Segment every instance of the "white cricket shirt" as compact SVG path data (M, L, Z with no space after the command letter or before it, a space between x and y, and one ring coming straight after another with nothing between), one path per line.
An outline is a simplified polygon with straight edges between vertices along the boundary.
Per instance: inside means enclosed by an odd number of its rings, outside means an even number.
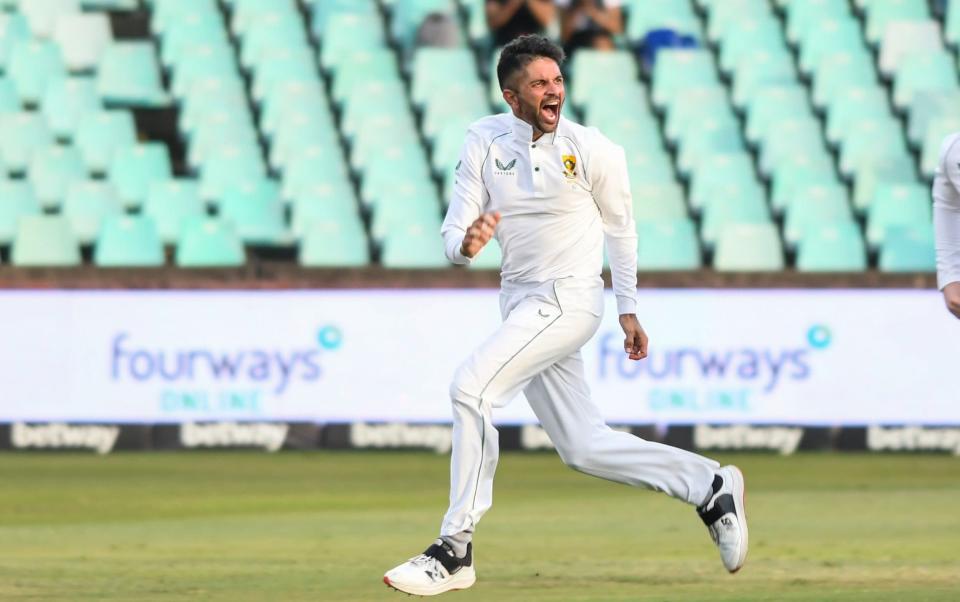
M942 145L939 163L936 170L932 188L934 207L934 220L936 243L938 286L941 289L952 282L960 281L960 131L947 137Z
M500 211L502 216L494 234L502 250L501 280L512 283L537 283L565 277L598 277L602 270L605 238L619 314L636 313L637 238L624 151L594 128L588 128L561 117L556 130L532 142L532 126L509 113L482 118L470 126L457 166L451 201L441 229L448 259L460 265L471 262L459 252L466 230L483 212Z

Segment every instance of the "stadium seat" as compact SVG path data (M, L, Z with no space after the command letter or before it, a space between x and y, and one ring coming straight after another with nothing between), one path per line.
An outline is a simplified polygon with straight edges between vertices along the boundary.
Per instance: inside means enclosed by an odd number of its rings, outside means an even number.
M370 264L369 248L363 226L357 217L350 221L332 220L318 220L305 227L298 254L300 265L308 267L361 267Z
M945 38L950 45L956 46L960 45L960 3L956 0L947 0L945 34Z
M945 51L938 52L917 52L909 54L903 57L896 72L894 80L894 105L899 109L906 109L910 104L914 95L922 90L958 90L956 59Z
M687 214L687 209L682 190L676 183L660 184L641 184L633 185L631 193L634 217L637 222L685 218Z
M626 37L632 44L636 44L644 39L647 34L654 30L667 29L684 34L699 34L701 29L700 23L692 7L690 0L672 0L668 2L653 4L644 0L629 0L624 4L628 14L626 33Z
M766 137L759 142L760 152L760 172L769 177L782 162L800 159L815 161L829 160L819 128L819 123L814 117L807 117L796 119L789 119L767 133Z
M713 265L717 271L778 271L784 269L784 257L776 227L773 223L733 223L724 226L718 235Z
M853 217L845 188L838 183L825 185L816 184L799 187L792 195L786 208L783 232L784 241L789 248L796 245L810 228L852 221Z
M762 189L758 186L745 188L737 185L726 185L722 188L717 190L714 198L704 207L701 228L701 239L706 247L712 247L723 229L730 224L745 224L768 223L770 219L769 212Z
M919 224L914 226L894 227L889 229L880 250L878 265L881 272L936 272L936 258L933 232L929 224Z
M327 185L336 189L341 196L348 195L353 198L353 186L349 179L346 167L338 149L325 146L311 146L303 153L291 159L284 168L282 182L282 197L288 201L294 198L302 192L318 185Z
M21 107L20 101L13 83L9 78L0 76L0 113L20 111Z
M746 134L748 140L755 143L762 139L772 130L777 130L783 122L789 119L796 119L812 115L808 97L805 89L799 85L789 86L767 87L760 90L750 101L747 107Z
M16 234L18 221L22 215L38 215L41 210L36 200L31 187L28 183L22 180L7 180L0 175L0 221L0 245L8 245L13 241Z
M899 21L913 21L929 19L929 12L926 0L886 0L877 2L870 2L865 6L866 18L866 38L870 43L875 45L880 43L888 26L892 23Z
M62 210L63 214L69 220L76 239L82 244L91 244L97 239L104 219L122 214L122 206L112 186L101 181L88 180L74 182L68 187Z
M581 106L586 100L591 91L606 86L608 82L613 82L620 79L635 80L638 75L638 68L633 56L627 51L614 51L610 52L590 49L584 49L573 54L570 64L572 82L570 86L570 100L577 106Z
M934 20L908 20L906 21L893 21L888 24L882 37L878 62L881 73L886 76L890 76L896 72L902 59L909 54L922 51L933 52L943 50L940 24Z
M694 270L702 267L702 258L694 225L686 216L673 219L663 219L637 222L638 240L638 270L643 271L672 270Z
M203 199L212 200L219 198L227 187L236 183L238 174L242 174L244 178L258 178L267 174L259 148L251 148L239 146L224 146L216 149L205 161L201 169L200 184L200 194Z
M54 139L43 118L38 112L13 112L0 114L0 160L10 172L24 172L28 166L34 151L53 144Z
M80 154L75 147L55 145L36 150L32 156L28 172L36 199L45 209L54 209L59 208L65 197L68 189L73 182L86 180L87 172Z
M18 43L22 41L29 40L31 36L27 20L20 13L8 13L0 12L0 71L4 71L7 66L13 47Z
M469 82L476 80L479 85L479 78L472 75L476 73L475 59L471 51L466 48L452 48L424 47L416 50L413 58L411 72L411 99L416 107L422 106L441 89L451 83L449 73L456 73L460 76L454 82L465 80Z
M848 2L835 0L807 0L805 1L791 1L786 4L787 38L791 43L796 44L802 40L810 28L820 21L830 19L836 20L850 17L850 7Z
M810 184L830 185L839 183L832 160L825 154L813 156L800 154L790 157L778 163L773 171L771 178L771 204L775 213L782 213L786 208L795 191L802 186Z
M869 245L874 248L884 245L889 229L897 227L928 227L932 220L932 212L929 191L926 186L919 184L883 184L877 187L875 198L868 208L866 238Z
M351 68L338 69L333 72L332 98L339 106L350 95L356 85L371 81L382 82L399 81L399 72L394 54L388 48L377 48L369 49L365 48L352 51L349 56L349 62Z
M404 54L409 53L415 44L418 29L429 15L441 14L457 18L456 6L452 0L398 0L391 11L390 28L391 36Z
M860 48L855 51L842 51L831 54L828 60L822 61L813 72L813 101L815 106L819 108L825 107L831 99L842 93L845 89L853 87L859 88L876 86L877 76L872 57L864 48Z
M717 119L711 118L689 124L678 142L679 151L678 166L681 173L685 174L690 172L702 159L719 154L735 153L744 150L744 144L739 125L734 119L726 117Z
M948 118L960 118L960 90L925 90L914 93L908 112L908 139L912 146L922 147L929 123L934 119L939 117Z
M29 23L30 29L35 38L50 38L54 33L57 20L64 16L81 12L81 0L19 0L17 10L26 17Z
M78 124L75 137L75 143L79 149L89 170L95 173L105 173L108 169L115 153L125 148L135 145L137 140L136 131L133 116L129 111L121 110L111 110L90 113L81 118Z
M441 238L436 234L439 228L439 218L436 223L427 225L413 224L400 228L394 229L387 233L382 243L381 262L384 267L391 268L420 269L441 268L449 266L444 254Z
M733 99L734 105L741 109L745 108L753 97L766 87L778 87L795 85L797 81L797 76L793 61L789 54L785 52L757 52L744 57L736 64L733 74Z
M125 208L139 208L146 198L150 184L155 181L164 181L172 177L172 167L167 147L163 143L149 142L123 148L117 151L114 155L109 168L108 179L115 188Z
M737 185L745 187L752 187L758 184L752 159L747 151L714 155L708 155L695 165L690 178L690 203L693 210L700 211L715 195L718 188L729 185Z
M335 70L339 66L341 61L347 60L353 50L366 50L385 47L385 38L382 25L378 19L370 19L361 14L337 13L330 16L324 25L324 29L321 36L320 57L321 66L327 71Z
M708 38L714 42L720 42L729 28L736 27L748 15L753 18L762 18L771 16L771 6L767 0L726 0L722 2L711 2L707 8L707 30Z
M24 215L18 221L16 234L13 242L11 257L13 265L23 267L73 267L81 264L80 250L69 222L63 215Z
M911 184L917 182L917 169L912 159L908 157L896 157L894 158L884 158L863 164L854 172L854 193L853 197L854 207L859 213L864 213L872 202L878 186L884 184Z
M653 101L656 106L662 107L668 104L676 95L690 88L713 85L717 83L717 75L714 64L709 52L704 50L683 49L679 50L667 49L659 53L653 72Z
M759 53L779 54L788 56L787 50L780 24L773 16L760 17L752 14L748 16L742 15L728 26L720 40L719 64L724 73L732 73L742 58L751 58Z
M834 96L827 105L826 138L832 144L837 144L843 139L855 123L866 120L879 120L893 116L890 111L888 98L884 89L879 86L873 86L864 88L848 88L841 93Z
M815 24L809 27L800 41L799 64L802 72L809 74L818 70L823 63L830 61L829 57L842 52L857 53L865 51L864 44L859 24L851 17L818 20Z
M192 218L185 222L176 247L176 265L180 267L197 268L239 267L245 263L245 254L243 245L229 221L213 218Z
M209 45L192 46L184 50L184 55L180 63L173 71L171 91L175 98L182 99L196 82L206 79L214 78L235 80L240 84L238 70L229 48Z
M96 242L94 253L94 264L101 267L158 267L164 265L165 261L163 246L153 220L146 216L112 216L105 219Z
M170 101L163 87L159 67L152 44L148 42L117 42L108 46L104 51L99 64L97 79L97 91L105 103L142 107L152 107L168 105Z
M853 123L840 143L840 167L842 174L851 175L862 165L882 159L895 159L907 156L906 145L903 130L899 123L891 117L877 119L867 119Z
M172 244L176 242L184 226L189 219L205 216L206 208L200 198L198 184L195 180L177 179L171 179L164 181L154 181L149 185L144 207L144 214L152 218L156 226L162 241L166 244Z
M734 115L728 100L726 89L720 85L714 85L689 89L683 94L674 99L666 108L667 115L665 132L668 140L675 143L693 122L705 119L733 119ZM651 128L657 128L656 123L651 116L647 121ZM635 111L628 111L626 116L635 119ZM653 138L658 137L654 131Z
M311 31L320 37L326 29L326 25L331 16L335 14L354 14L372 21L378 17L378 8L375 0L324 0L326 1L313 2L311 8Z
M867 257L862 235L858 226L852 220L835 224L814 226L804 232L797 245L797 270L804 272L859 272L867 269Z
M940 151L943 140L947 135L960 130L960 116L947 115L941 117L937 117L929 121L921 150L921 161L920 166L922 175L926 178L932 178L939 160Z
M313 221L353 222L359 219L358 206L351 190L346 194L341 194L341 190L334 186L327 184L319 184L311 188L302 191L292 200L292 214L291 227L294 237L302 237Z
M237 234L243 242L251 244L280 245L288 244L291 240L285 224L283 205L280 199L279 188L275 182L265 179L242 181L226 187L218 200L219 215L232 222Z
M100 110L101 104L95 84L92 78L84 77L70 77L54 80L46 87L41 106L44 117L53 134L59 138L71 139L75 132L79 121L88 114Z
M66 69L59 49L53 42L40 40L19 41L12 47L7 67L8 75L13 81L22 102L33 104L39 103L42 98L48 83L66 75Z
M105 13L80 13L59 16L56 20L53 39L59 46L62 52L65 65L71 71L88 71L96 68L104 51L108 45L112 43L113 37L109 19Z

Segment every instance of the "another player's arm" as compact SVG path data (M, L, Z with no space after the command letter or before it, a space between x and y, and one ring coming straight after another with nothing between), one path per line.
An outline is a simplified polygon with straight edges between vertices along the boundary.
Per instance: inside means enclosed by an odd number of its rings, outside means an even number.
M936 238L936 245L938 284L942 291L947 309L960 320L960 208L949 202L942 194L938 194L938 183L934 184L934 222ZM951 145L944 149L941 154L940 175L943 179L943 185L953 188L955 194L960 194L960 140L953 140Z
M591 158L591 180L593 195L601 214L617 304L620 324L625 334L624 349L630 359L636 360L644 359L648 353L648 338L636 315L637 255L637 236L632 210L632 200L625 156L623 149L604 140L598 147Z
M451 262L462 265L469 264L476 255L490 239L500 217L499 213L483 213L484 209L490 200L482 180L481 171L485 150L485 145L481 137L474 131L468 131L456 168L455 180L449 206L441 230L444 241L446 256Z

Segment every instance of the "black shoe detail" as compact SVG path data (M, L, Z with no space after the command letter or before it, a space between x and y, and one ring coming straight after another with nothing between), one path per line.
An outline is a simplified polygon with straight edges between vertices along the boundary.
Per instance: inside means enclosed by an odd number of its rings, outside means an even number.
M705 525L710 526L717 522L720 518L729 513L736 515L736 511L734 499L732 494L727 493L719 496L715 500L713 506L709 510L703 507L697 509L698 514Z
M724 483L723 479L719 474L715 474L715 476L712 485L712 489L714 494L720 491Z
M467 552L464 558L457 558L453 549L447 542L441 540L439 544L435 543L425 550L423 554L436 559L447 570L448 574L453 575L462 568L472 564L472 543L468 543Z

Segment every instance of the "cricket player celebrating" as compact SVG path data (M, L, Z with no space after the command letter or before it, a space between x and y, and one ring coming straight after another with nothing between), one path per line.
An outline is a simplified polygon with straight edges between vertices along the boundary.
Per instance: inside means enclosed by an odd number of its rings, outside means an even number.
M938 287L942 290L948 310L956 317L960 319L960 131L947 137L944 141L932 188L937 261Z
M471 539L477 524L492 503L492 485L498 458L498 433L491 421L492 408L504 406L521 390L567 466L601 478L662 492L696 506L730 573L741 569L747 553L748 535L744 511L744 483L741 471L689 452L609 429L591 400L579 350L598 330L603 309L602 244L606 242L621 325L625 334L624 351L632 361L646 358L648 340L635 314L637 241L624 151L598 132L560 117L565 95L561 67L564 51L545 37L530 35L518 38L504 47L496 72L511 113L484 118L470 126L457 168L452 199L442 229L448 258L455 263L468 264L494 235L502 248L501 326L458 368L450 388L454 416L450 503L438 538L425 552L385 573L384 583L408 594L429 595L470 587L476 579Z

